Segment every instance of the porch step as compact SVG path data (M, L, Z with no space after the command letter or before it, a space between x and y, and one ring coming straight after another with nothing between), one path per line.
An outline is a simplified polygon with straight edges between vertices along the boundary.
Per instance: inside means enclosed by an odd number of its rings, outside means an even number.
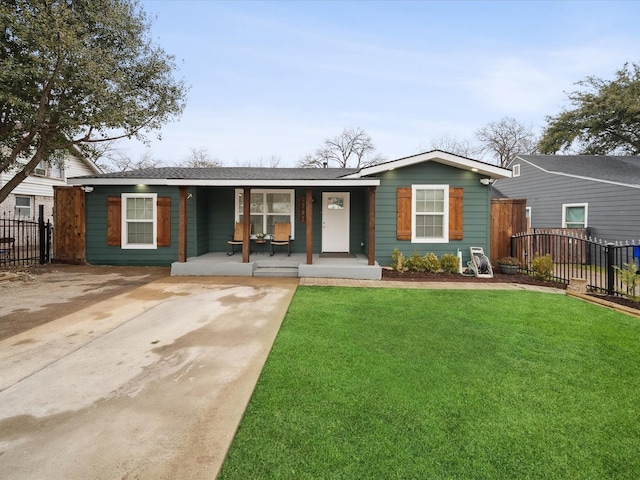
M284 266L279 266L261 267L259 266L254 270L253 275L255 277L289 277L298 278L298 267Z

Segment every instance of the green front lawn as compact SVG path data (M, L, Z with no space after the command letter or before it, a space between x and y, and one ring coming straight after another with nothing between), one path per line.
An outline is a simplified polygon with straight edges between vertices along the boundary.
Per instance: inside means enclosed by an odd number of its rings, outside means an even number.
M297 291L219 477L223 479L363 479L524 479L529 478L640 479L640 321L563 295L515 291L447 291L300 287Z

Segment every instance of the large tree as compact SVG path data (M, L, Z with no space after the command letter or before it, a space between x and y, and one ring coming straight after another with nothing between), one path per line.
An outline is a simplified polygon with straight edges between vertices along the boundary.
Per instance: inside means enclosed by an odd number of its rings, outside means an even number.
M380 154L376 153L371 137L365 131L360 128L345 128L340 134L333 138L326 139L321 147L320 147L313 153L308 154L298 162L298 167L335 168L345 168L347 167L358 168L369 166L379 163L385 160Z
M187 89L183 81L174 78L175 59L150 40L150 20L135 0L3 0L0 4L0 20L3 30L0 40L0 173L14 169L17 173L0 191L0 202L43 161L50 161L73 144L86 154L92 154L92 145L119 138L134 137L144 141L147 136L181 113L184 107Z
M555 153L559 151L571 151L583 154L605 154L616 153L634 155L640 154L640 65L627 63L617 72L614 80L610 81L592 77L576 83L584 89L567 94L573 108L565 109L555 116L547 117L547 125L537 148L543 153Z
M523 125L515 119L511 117L504 117L500 120L489 123L475 132L475 136L479 143L480 147L480 152L493 156L498 166L505 167L518 155L525 154L532 154L536 152L536 138L534 133L532 127Z

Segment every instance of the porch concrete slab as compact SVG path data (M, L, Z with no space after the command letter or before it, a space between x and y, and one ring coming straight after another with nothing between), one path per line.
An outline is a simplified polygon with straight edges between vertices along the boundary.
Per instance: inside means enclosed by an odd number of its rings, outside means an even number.
M345 258L324 258L317 254L313 254L311 266L306 263L306 254L294 253L289 256L280 252L271 257L268 253L253 252L250 256L248 263L242 263L242 254L237 254L229 256L222 252L214 252L195 257L189 257L186 262L173 262L171 269L171 276L255 276L257 271L267 269L288 269L297 268L297 277L315 277L378 280L382 279L382 269L377 262L373 265L368 265L368 258L364 255L360 254Z
M275 279L208 277L168 277L147 284L0 341L0 478L22 479L215 478L226 454L298 283L298 279Z

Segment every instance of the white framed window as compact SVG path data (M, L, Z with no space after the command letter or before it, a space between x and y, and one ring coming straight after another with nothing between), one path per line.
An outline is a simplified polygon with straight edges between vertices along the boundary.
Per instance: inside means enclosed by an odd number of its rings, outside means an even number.
M289 223L293 226L295 218L295 191L291 189L252 189L250 201L251 235L255 235L259 233L271 236L274 232L274 227L275 223ZM244 202L244 194L242 189L236 189L235 200L235 222L243 222ZM293 239L295 230L292 226L291 231L292 240Z
M449 185L412 185L412 242L419 243L440 243L449 241L448 215L449 211Z
M588 218L588 203L581 203L579 204L563 204L562 209L562 222L563 228L586 228L588 224L587 220Z
M512 172L512 176L515 177L519 177L520 175L520 164L515 164L517 165L513 165Z
M27 218L32 218L33 204L33 199L29 196L15 195L15 202L14 213L16 217Z
M157 249L157 194L145 193L136 194L132 193L123 193L121 206L122 210L122 236L121 247L124 249Z
M527 230L530 230L531 229L531 225L532 211L531 207L526 207L525 210L526 226Z

